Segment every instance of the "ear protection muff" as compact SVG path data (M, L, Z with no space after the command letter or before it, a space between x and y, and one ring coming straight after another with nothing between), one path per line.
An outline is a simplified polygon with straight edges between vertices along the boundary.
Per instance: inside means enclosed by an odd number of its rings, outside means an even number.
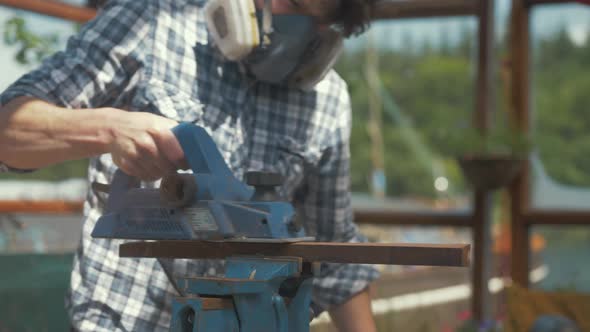
M265 6L263 12L263 31L260 31L254 0L212 0L207 3L204 9L208 28L211 35L221 53L228 59L234 61L238 61L244 58L263 42L268 43L267 38L261 38L269 35L272 31L272 23L271 0L265 0Z

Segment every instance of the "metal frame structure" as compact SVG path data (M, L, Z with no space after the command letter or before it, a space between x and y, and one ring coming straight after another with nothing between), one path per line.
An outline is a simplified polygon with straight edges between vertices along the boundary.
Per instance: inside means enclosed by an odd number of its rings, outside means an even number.
M51 201L0 201L0 214L27 213L59 214L70 214L81 213L83 206L83 202Z
M478 54L477 63L478 73L476 83L476 102L473 115L473 122L476 127L485 132L490 126L493 99L492 66L494 0L422 0L392 1L382 0L374 14L375 20L456 16L475 16L478 20ZM488 289L487 284L489 267L491 199L490 193L477 191L474 195L471 213L447 212L399 212L387 210L355 210L355 216L358 223L385 225L442 226L471 227L474 241L472 281L472 310L475 319L488 319L485 306ZM528 168L510 186L512 230L512 267L511 272L513 280L524 287L528 285L529 251L529 229L531 225L590 225L590 212L546 211L531 210L529 203L529 172ZM513 0L511 22L511 80L513 85L511 102L520 130L526 132L530 128L529 103L530 88L529 75L529 16L530 8L536 5L571 2L563 0ZM93 18L97 14L93 9L69 5L53 0L0 0L0 5L8 6L78 22L84 22ZM0 213L17 212L34 213L67 213L79 211L81 204L59 202L32 203L0 202Z
M512 250L511 269L512 280L521 286L528 287L529 281L528 270L530 266L529 252L530 234L530 228L535 225L553 225L557 226L576 225L585 225L590 226L590 210L584 211L576 211L537 209L530 206L530 187L531 178L530 166L515 180L510 189L512 230L511 239ZM520 131L527 133L531 129L530 77L530 61L531 57L530 46L530 14L532 7L540 5L574 3L590 3L587 1L545 0L512 0L511 32L511 71L513 86L511 98L511 102Z
M96 16L96 10L84 7L70 5L59 1L51 0L1 0L0 5L29 11L80 23L84 23Z

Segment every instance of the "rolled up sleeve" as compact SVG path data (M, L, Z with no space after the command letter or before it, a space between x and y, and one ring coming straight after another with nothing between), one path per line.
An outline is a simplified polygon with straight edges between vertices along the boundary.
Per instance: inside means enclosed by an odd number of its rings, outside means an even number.
M24 96L34 97L62 107L73 108L99 108L107 105L111 106L128 97L141 72L146 54L138 51L151 46L152 38L147 38L153 31L154 27L150 1L125 0L109 2L100 15L85 25L78 34L69 39L65 50L56 53L44 60L38 68L21 77L4 91L0 96L0 107L17 97ZM18 171L0 163L0 172Z

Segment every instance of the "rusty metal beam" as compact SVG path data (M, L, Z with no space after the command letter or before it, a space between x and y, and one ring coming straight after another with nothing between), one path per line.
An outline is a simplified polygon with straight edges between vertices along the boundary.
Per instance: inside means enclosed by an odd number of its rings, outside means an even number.
M527 7L531 7L537 5L558 4L576 3L580 3L589 4L590 2L587 0L526 0L525 2L525 6Z
M0 213L21 213L44 214L48 213L51 214L67 214L82 213L83 202L55 201L0 201Z
M590 211L576 211L558 210L544 211L534 210L529 212L525 212L521 217L528 226L535 225L590 225Z
M477 14L477 0L420 0L398 1L389 1L385 0L377 3L373 16L374 20L387 19L418 18L427 17L454 16L465 16Z
M415 18L426 17L449 16L458 16L475 15L477 12L477 0L413 0L411 1L382 1L378 4L373 16L375 20L386 19ZM96 16L96 12L94 9L78 6L70 5L59 1L51 0L0 0L0 5L31 11L41 14L60 18L81 23L87 22Z
M46 15L64 19L80 23L84 23L90 20L96 16L96 10L84 7L71 5L59 1L51 0L0 0L0 6L5 6L29 11L44 15Z
M412 226L444 226L467 227L472 226L472 216L464 212L427 212L419 211L405 212L388 210L368 209L354 209L355 222L359 224L365 224L389 226L411 225Z
M470 245L462 244L394 244L370 243L337 243L315 242L281 243L268 243L205 241L156 241L154 242L133 242L120 245L119 252L120 257L147 257L197 259L221 259L237 255L259 255L267 257L287 256L300 257L305 261L316 262L351 263L370 264L406 265L449 266L462 267L469 266L469 257Z

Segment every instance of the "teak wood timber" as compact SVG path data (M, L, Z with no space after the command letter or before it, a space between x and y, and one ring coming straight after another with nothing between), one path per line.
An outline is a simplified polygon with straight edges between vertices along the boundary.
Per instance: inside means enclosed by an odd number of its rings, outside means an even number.
M369 264L406 265L444 266L462 267L469 266L469 257L470 245L464 244L396 244L374 243L338 243L316 242L281 243L241 242L200 241L155 241L151 242L133 242L120 245L119 252L120 257L143 257L201 259L222 259L230 256L249 255L257 255L269 257L284 256L300 257L305 261L314 262L354 263Z

